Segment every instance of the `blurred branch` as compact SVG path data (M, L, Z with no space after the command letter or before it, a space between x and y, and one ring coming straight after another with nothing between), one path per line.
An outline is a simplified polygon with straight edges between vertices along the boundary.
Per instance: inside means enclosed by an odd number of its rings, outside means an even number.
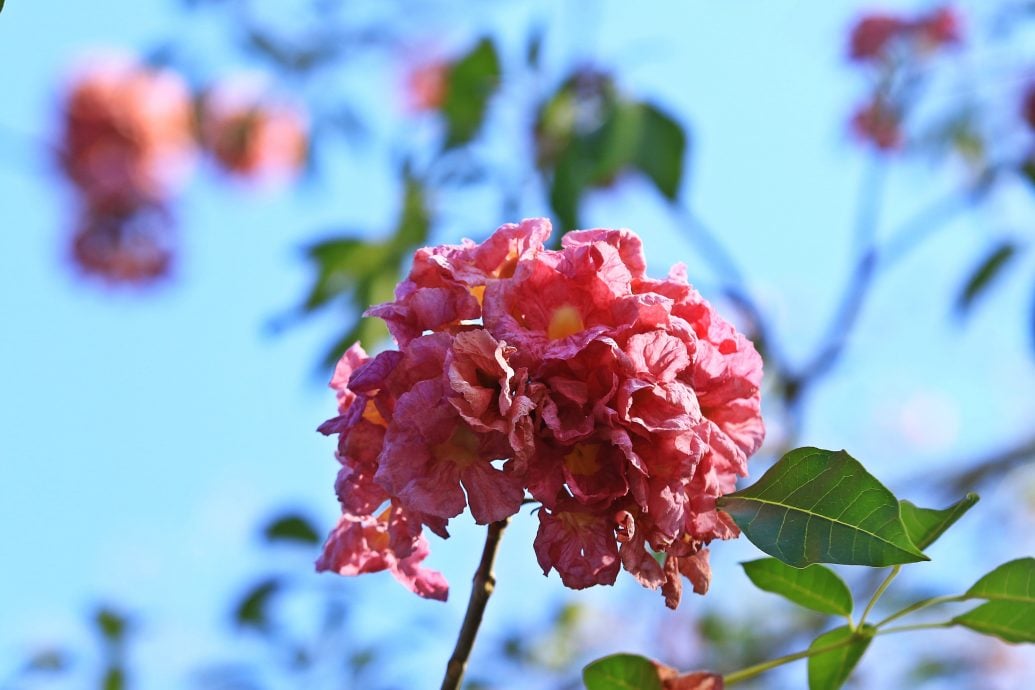
M983 457L966 462L951 463L945 466L964 466L962 470L949 474L938 481L936 485L948 493L956 494L973 489L992 478L1002 475L1024 464L1035 461L1035 434L1009 447Z
M747 281L730 251L704 221L686 204L673 204L671 208L676 215L678 224L685 230L690 240L713 267L722 282L722 294L734 304L748 319L756 346L762 355L770 362L771 373L781 379L786 373L788 368L773 336L771 326L747 288Z
M857 323L877 276L899 262L945 226L949 220L970 207L988 186L981 180L973 189L954 191L923 208L903 223L882 246L875 238L878 223L879 189L883 182L883 168L878 165L866 179L855 234L857 257L851 278L844 291L840 304L815 355L789 383L786 399L793 406L805 390L829 372L840 358L848 342L850 333Z
M886 170L882 160L875 160L864 177L854 231L854 242L857 258L849 281L844 288L840 302L813 357L789 383L785 394L789 405L794 406L806 388L827 373L840 357L848 340L849 334L856 324L867 296L872 286L877 265L878 251L876 236L886 176Z

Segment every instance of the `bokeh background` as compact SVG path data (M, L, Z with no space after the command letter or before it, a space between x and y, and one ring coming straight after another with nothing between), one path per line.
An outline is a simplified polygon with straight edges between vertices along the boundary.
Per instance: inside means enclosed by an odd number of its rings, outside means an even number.
M416 245L484 238L500 223L549 216L556 227L629 227L642 234L652 275L685 261L692 282L765 348L768 443L752 462L756 477L788 446L846 448L899 495L925 505L946 505L973 488L983 500L889 595L957 593L996 564L1034 552L1035 262L1035 116L1025 122L1024 97L1035 80L1035 7L1029 2L958 2L954 36L902 39L881 59L849 59L849 36L861 18L878 11L918 24L944 7L926 2L652 2L111 0L63 4L7 0L0 22L0 688L403 688L436 686L458 628L481 545L481 528L461 517L449 542L433 541L429 566L442 570L454 587L448 604L417 599L385 574L346 579L311 572L319 541L336 520L334 442L314 432L335 411L327 364L354 338L386 346L358 306L385 299ZM259 182L200 150L186 185L162 198L161 233L172 249L169 269L146 280L128 280L77 264L71 246L85 206L65 167L68 95L84 67L113 52L177 73L200 100L219 83L259 81L306 116L307 154ZM637 651L679 667L726 671L803 646L825 623L752 588L736 563L759 555L747 541L715 545L712 591L672 612L625 576L615 587L572 593L537 568L533 555L534 515L520 514L504 538L497 585L469 672L470 688L576 688L582 663L608 652ZM1021 688L1035 684L1034 652L950 631L878 639L853 680L854 687ZM804 664L760 678L755 688L805 687ZM886 108L884 139L852 115L876 103ZM861 592L873 574L848 573Z

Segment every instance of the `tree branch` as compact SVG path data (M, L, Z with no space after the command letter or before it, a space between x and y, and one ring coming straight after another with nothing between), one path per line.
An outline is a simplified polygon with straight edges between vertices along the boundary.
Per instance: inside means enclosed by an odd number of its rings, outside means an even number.
M473 586L467 609L453 653L448 663L441 690L459 690L484 612L488 600L495 588L495 577L493 571L493 565L502 533L510 520L507 519L489 524L481 560L473 578Z

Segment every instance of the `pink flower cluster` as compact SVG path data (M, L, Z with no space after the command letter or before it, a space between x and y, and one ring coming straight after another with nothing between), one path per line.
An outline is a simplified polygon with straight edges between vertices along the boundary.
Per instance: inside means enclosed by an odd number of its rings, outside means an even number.
M851 29L848 45L848 57L854 62L877 69L876 81L867 99L857 106L850 120L850 129L859 140L882 152L890 152L902 148L905 140L902 127L909 104L906 94L900 93L893 87L899 80L893 78L898 70L910 67L924 57L962 42L962 22L957 12L950 7L942 7L912 19L893 14L875 13L862 16Z
M173 72L146 67L129 58L111 56L89 62L74 78L63 105L63 129L60 162L80 201L80 217L72 239L72 257L83 270L122 282L148 282L168 272L173 253L173 234L169 214L163 209L165 201L184 180L191 165L194 149L191 95L185 83Z
M303 113L257 90L254 83L242 78L227 80L207 91L200 108L201 120L196 123L194 94L177 72L148 66L129 56L110 55L85 61L69 83L62 106L59 162L63 173L76 192L80 213L70 244L72 257L81 269L114 282L145 283L167 275L175 255L175 230L170 202L189 177L200 143L224 170L250 180L284 180L295 176L304 164L309 130Z
M410 275L396 288L396 300L367 311L385 320L399 347L369 358L357 344L342 356L330 385L337 392L339 415L319 427L324 434L337 434L340 468L336 488L343 512L318 562L318 569L351 575L388 569L420 596L444 599L448 589L440 574L419 566L429 551L422 527L446 538L447 521L469 507L476 523L487 524L512 516L526 500L540 504L534 549L544 574L555 568L565 586L577 589L614 582L622 567L648 588L661 588L668 607L677 607L685 575L696 592L705 593L710 579L706 543L738 536L737 527L715 508L715 498L731 490L765 435L758 405L762 362L751 343L721 318L687 281L681 265L660 281L647 277L640 239L628 230L595 229L567 233L559 251L544 248L552 228L545 218L501 226L486 242L423 248L416 253Z
M943 7L912 19L890 14L875 13L862 16L854 26L850 34L848 52L850 59L861 62L888 59L896 43L901 43L911 49L930 51L959 43L962 39L961 19L952 7Z

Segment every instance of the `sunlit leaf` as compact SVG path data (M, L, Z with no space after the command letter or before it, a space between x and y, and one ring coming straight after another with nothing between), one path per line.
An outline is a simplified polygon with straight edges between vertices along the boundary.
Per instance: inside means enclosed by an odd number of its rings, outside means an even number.
M477 134L483 122L490 97L498 85L500 78L500 63L494 44L488 39L482 39L471 51L450 66L446 79L446 91L441 110L446 122L447 130L445 147L450 148L467 143Z
M956 309L958 314L965 314L973 304L974 300L982 294L992 285L1003 269L1016 254L1017 248L1015 244L1009 241L1004 241L996 247L977 264L957 300Z
M716 506L732 516L749 540L763 551L794 567L803 567L812 563L834 563L882 566L928 560L910 541L902 524L897 498L845 451L830 451L807 447L790 451L752 486L720 498Z
M953 619L957 623L978 632L994 636L1009 642L1035 642L1035 558L1027 557L1005 563L981 578L964 594L968 597L990 600L984 604Z
M832 646L841 643L845 644L829 651L809 656L807 664L809 690L837 690L842 687L870 644L873 636L873 629L867 625L860 631L853 631L847 626L843 626L818 636L809 647L810 651Z
M966 593L967 597L1023 603L1035 603L1035 558L1027 557L1007 562L979 579Z
M990 635L1011 643L1035 643L1035 603L1027 602L1020 603L1007 600L996 600L987 602L974 609L954 618L953 622L980 633Z
M0 0L0 12L2 12L4 7L4 1L6 0Z
M235 609L234 614L234 620L240 627L249 627L261 630L269 629L270 623L268 607L272 598L281 588L282 584L279 579L274 577L261 580L246 592Z
M320 536L309 520L303 516L296 514L287 514L278 517L264 528L263 535L266 540L271 542L280 541L285 541L316 545L320 543Z
M920 508L906 500L901 500L900 505L902 522L911 541L919 549L923 550L933 543L950 527L972 507L978 502L979 498L976 493L968 493L963 499L945 509L941 510Z
M774 558L765 558L741 564L751 581L761 589L778 594L799 605L819 612L834 615L849 616L853 608L853 601L851 593L846 584L831 570L823 566L815 564L802 569L792 567Z
M587 690L663 690L658 674L657 666L650 660L641 656L629 654L616 654L594 661L583 669L583 679Z
M683 174L684 159L687 146L687 136L682 126L674 119L651 104L641 105L642 118L639 144L635 159L635 166L650 178L659 191L668 199L673 200L678 196Z

